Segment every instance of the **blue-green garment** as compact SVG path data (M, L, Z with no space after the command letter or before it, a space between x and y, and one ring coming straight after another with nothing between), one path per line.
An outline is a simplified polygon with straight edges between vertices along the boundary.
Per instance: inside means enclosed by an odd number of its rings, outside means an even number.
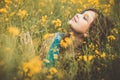
M56 37L55 38L50 46L50 48L46 56L46 59L50 62L46 62L44 63L45 67L48 67L49 68L54 66L55 65L55 61L58 59L54 59L54 55L59 55L60 48L59 45L61 38L62 40L63 33L56 33Z

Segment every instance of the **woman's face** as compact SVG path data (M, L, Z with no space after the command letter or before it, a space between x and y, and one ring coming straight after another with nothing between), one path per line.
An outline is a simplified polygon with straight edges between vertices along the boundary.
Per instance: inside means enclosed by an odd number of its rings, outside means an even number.
M89 10L90 11L85 11L84 13L80 14L76 14L72 19L68 21L68 26L69 24L71 28L75 31L80 33L84 33L87 32L87 31L90 27L91 23L94 21L97 16L98 15L94 12Z

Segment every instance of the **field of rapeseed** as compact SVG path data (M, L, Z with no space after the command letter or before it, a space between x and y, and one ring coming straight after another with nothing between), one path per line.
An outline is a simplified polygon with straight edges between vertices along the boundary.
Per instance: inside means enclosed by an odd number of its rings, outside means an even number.
M120 78L119 73L120 75L120 9L119 11L120 5L120 1L118 0L0 0L0 80L119 80ZM74 54L69 55L65 53L61 53L65 55L63 56L61 61L56 63L55 67L52 67L48 69L43 67L43 63L44 61L49 63L49 61L47 60L43 60L39 58L39 53L40 47L45 39L46 39L53 34L50 33L61 32L67 32L68 27L67 25L67 21L73 17L76 13L80 13L83 10L90 7L93 7L101 10L103 13L111 18L115 25L115 26L112 31L112 35L107 36L108 42L104 51L104 52L99 51L99 47L98 46L91 43L90 44L84 43L86 46L84 51L85 55L79 55L77 59L73 59L70 57ZM22 42L27 40L22 36L24 38L20 39L20 35L24 35L24 33L30 34L28 43L24 43ZM61 46L66 47L67 47L70 41L67 37L66 39L65 39L67 43L64 42L64 41L60 43ZM58 57L56 54L54 57L56 60ZM34 43L31 43L31 37L32 38L32 42Z

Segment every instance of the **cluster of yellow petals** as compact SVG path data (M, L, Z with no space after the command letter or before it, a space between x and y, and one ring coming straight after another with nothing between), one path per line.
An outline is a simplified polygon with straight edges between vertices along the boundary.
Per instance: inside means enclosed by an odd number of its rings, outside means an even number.
M93 43L90 43L89 48L93 50L95 49L95 47Z
M26 17L28 14L26 10L21 10L21 8L18 12L18 16L20 16L22 18Z
M78 60L77 58L78 61L82 60L86 62L88 61L92 61L95 57L95 55L82 55L78 56ZM98 55L102 58L105 58L106 57L106 53L104 52Z
M6 2L4 3L10 4L13 2L10 0L3 0Z
M17 36L19 33L19 29L16 27L8 27L8 32L13 36Z
M51 67L49 70L50 74L52 74L52 75L57 73L58 72L56 68L55 67Z
M102 59L103 58L106 57L106 53L104 52L100 55Z
M95 54L98 55L100 52L97 50L95 50Z
M58 59L58 54L54 54L54 59Z
M89 56L84 55L83 58L83 59L85 62L90 61L95 57L92 55L87 55Z
M45 15L41 17L40 22L41 25L44 26L46 25L48 16L46 15Z
M56 34L52 34L48 33L44 35L43 38L44 40L55 35Z
M66 38L60 41L60 46L63 48L67 48L71 43L71 41L69 37L66 37Z
M39 73L41 71L42 63L42 62L39 58L39 56L36 57L32 59L28 62L25 62L23 65L23 70L26 74L27 73L28 76L30 77L34 75L35 74Z
M110 31L114 34L118 34L118 29L116 28L114 28Z
M5 8L1 8L0 11L0 13L7 13L7 9Z
M113 35L110 35L107 37L108 41L112 41L116 39L117 38Z
M61 20L59 19L55 19L57 20L52 20L52 23L55 27L56 28L61 26Z

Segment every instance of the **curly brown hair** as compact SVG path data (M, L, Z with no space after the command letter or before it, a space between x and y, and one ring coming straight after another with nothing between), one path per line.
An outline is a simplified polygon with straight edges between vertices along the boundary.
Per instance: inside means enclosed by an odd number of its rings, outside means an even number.
M108 19L110 18L104 15L103 14L101 11L94 8L89 8L81 12L84 13L85 11L89 11L89 10L94 12L97 13L97 17L91 24L89 30L89 35L91 36L88 37L89 41L95 44L99 44L101 47L105 46L105 45L107 42L107 36L111 34L111 30L113 29L114 25L110 19Z

